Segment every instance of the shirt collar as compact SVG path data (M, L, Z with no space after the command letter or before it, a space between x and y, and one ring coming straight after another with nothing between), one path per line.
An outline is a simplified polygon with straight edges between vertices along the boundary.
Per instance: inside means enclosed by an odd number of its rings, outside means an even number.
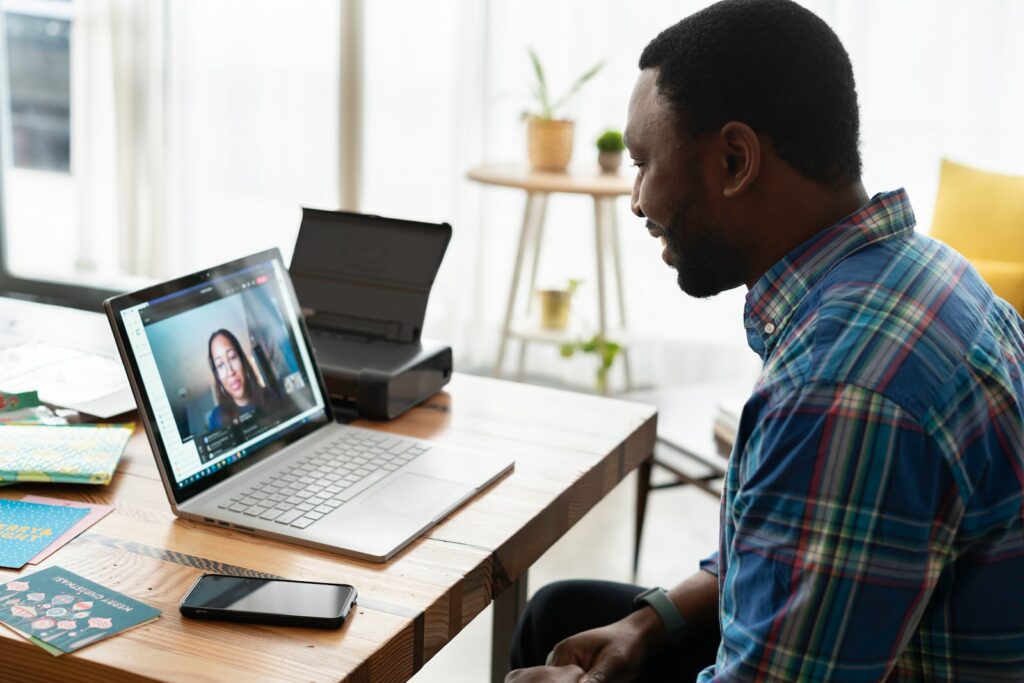
M803 299L825 274L841 261L862 248L893 236L911 233L916 222L906 191L902 189L875 195L867 204L830 227L821 231L792 251L760 277L746 295L744 320L749 346L764 359Z

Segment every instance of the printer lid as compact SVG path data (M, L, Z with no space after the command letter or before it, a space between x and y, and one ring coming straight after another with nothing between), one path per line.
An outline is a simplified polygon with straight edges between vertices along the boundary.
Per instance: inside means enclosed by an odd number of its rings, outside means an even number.
M431 288L451 237L451 227L448 223L435 224L354 213L303 208L303 216L289 271L300 303L310 325L356 335L407 342L419 340Z

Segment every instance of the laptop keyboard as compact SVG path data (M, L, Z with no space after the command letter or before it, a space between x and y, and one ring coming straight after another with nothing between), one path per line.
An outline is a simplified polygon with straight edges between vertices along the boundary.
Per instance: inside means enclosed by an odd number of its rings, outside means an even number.
M308 455L296 460L290 467L243 491L224 504L217 506L229 511L302 529L311 525L386 476L429 450L430 445L377 432L345 430L335 439L318 447Z

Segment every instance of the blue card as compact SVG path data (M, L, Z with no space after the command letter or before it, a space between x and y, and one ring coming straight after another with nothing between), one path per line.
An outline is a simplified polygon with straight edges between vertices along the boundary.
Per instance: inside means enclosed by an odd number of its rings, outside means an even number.
M0 621L52 654L69 653L133 627L152 621L161 615L158 610L58 566L53 566L33 574L14 578L5 584L0 583Z
M20 568L63 534L89 512L88 508L59 506L0 499L0 567Z

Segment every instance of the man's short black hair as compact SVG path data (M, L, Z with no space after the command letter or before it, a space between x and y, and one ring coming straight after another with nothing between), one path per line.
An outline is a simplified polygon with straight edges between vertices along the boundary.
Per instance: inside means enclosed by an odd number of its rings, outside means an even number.
M692 135L699 136L717 129L729 121L740 121L771 139L779 155L805 177L834 189L860 179L859 114L852 68L848 55L833 30L812 12L788 0L724 0L686 18L659 34L641 53L639 68L658 68L657 87L667 97L682 126Z

